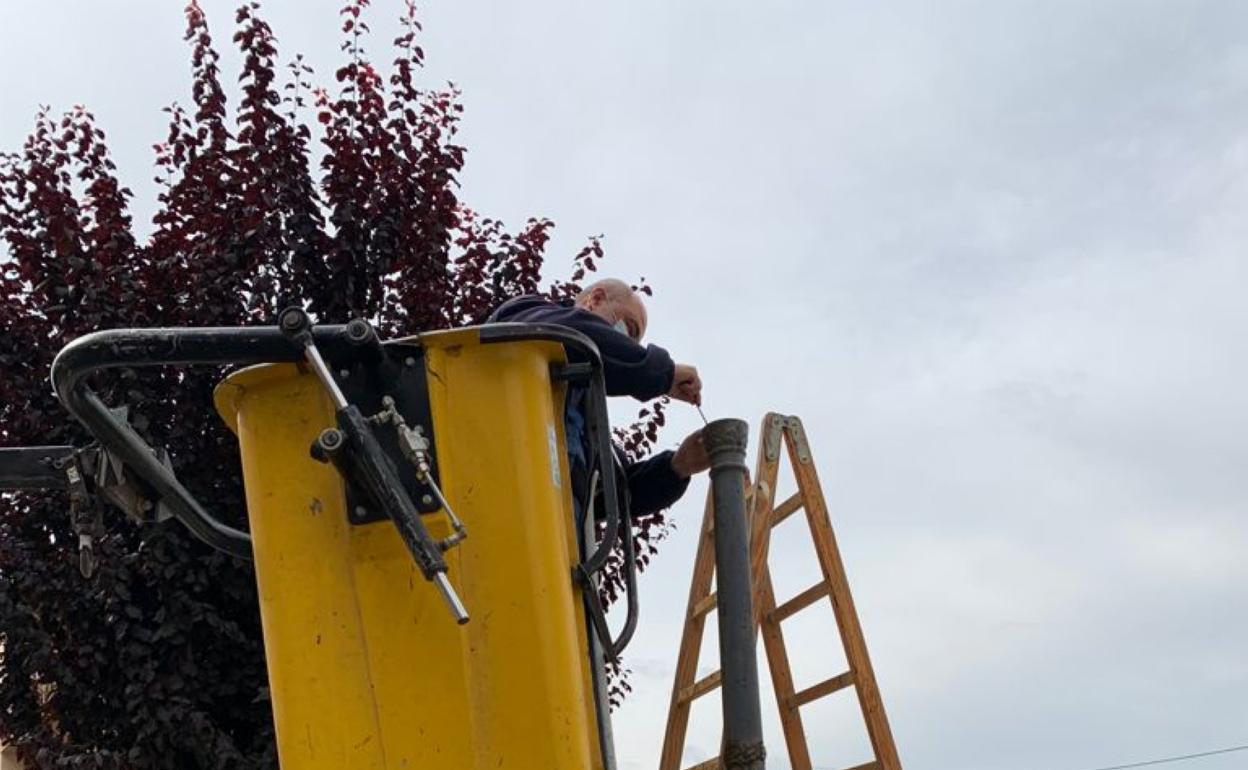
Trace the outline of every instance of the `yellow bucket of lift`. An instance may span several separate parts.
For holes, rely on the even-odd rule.
[[[566,360],[562,345],[547,341],[482,342],[477,327],[420,335],[441,486],[451,506],[468,527],[468,538],[447,554],[450,577],[473,619],[458,627],[434,587],[422,577],[391,522],[349,523],[343,482],[335,468],[310,458],[309,449],[321,430],[335,423],[333,406],[316,377],[294,364],[261,365],[229,375],[216,389],[216,408],[239,437],[280,760],[283,770],[497,770],[502,767],[541,770],[600,770],[609,763],[609,726],[599,724],[594,665],[580,592],[569,576],[580,559],[563,434],[564,386],[551,380],[550,365]],[[445,512],[423,517],[435,539],[450,533]]]

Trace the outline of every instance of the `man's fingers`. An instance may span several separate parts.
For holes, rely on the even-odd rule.
[[[685,364],[676,364],[672,386],[669,395],[680,400],[697,405],[701,403],[701,395],[702,382],[695,367]]]
[[[710,465],[709,457],[704,444],[702,429],[698,429],[684,438],[673,456],[673,468],[685,478],[706,471]]]
[[[692,402],[700,405],[700,398],[702,386],[701,380],[694,370],[688,379],[682,382],[680,387],[684,395]]]

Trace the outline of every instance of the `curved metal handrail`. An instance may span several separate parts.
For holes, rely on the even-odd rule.
[[[116,457],[167,504],[174,516],[198,538],[218,550],[242,558],[251,558],[251,538],[246,532],[230,527],[211,514],[157,458],[154,450],[124,421],[112,413],[86,381],[92,373],[118,367],[177,366],[213,364],[249,364],[299,361],[302,353],[285,338],[278,327],[252,327],[124,329],[95,332],[76,339],[58,353],[51,368],[52,387],[64,406]],[[353,346],[346,334],[347,326],[319,326],[315,331],[317,342],[331,349]]]

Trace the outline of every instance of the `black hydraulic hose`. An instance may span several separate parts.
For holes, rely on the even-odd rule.
[[[592,443],[597,446],[600,462],[608,463],[611,467],[601,472],[606,518],[603,527],[603,537],[594,550],[575,570],[575,577],[587,596],[591,620],[608,656],[616,661],[634,634],[639,618],[635,545],[633,537],[631,512],[628,504],[620,505],[620,490],[617,463],[609,437],[604,387],[600,376],[591,380],[589,425]],[[612,638],[594,576],[606,565],[618,542],[621,546],[627,610],[624,626],[617,637]]]
[[[629,530],[623,538],[623,555],[625,579],[625,590],[627,598],[627,612],[624,626],[616,637],[610,640],[612,657],[618,658],[631,640],[636,630],[639,619],[639,604],[636,574],[635,549],[630,521]]]
[[[607,467],[599,467],[602,480],[604,505],[606,511],[603,540],[598,542],[595,551],[587,556],[580,567],[583,579],[587,579],[605,566],[619,538],[621,518],[627,518],[631,533],[631,518],[627,512],[620,509],[613,449],[611,445],[605,396],[605,388],[600,375],[591,377],[588,402],[589,411],[588,428],[592,444],[596,447],[599,464]],[[587,500],[587,509],[592,506],[594,500]]]
[[[589,398],[589,429],[601,463],[612,466],[602,472],[606,519],[604,537],[592,554],[588,556],[579,569],[584,589],[597,599],[597,586],[591,577],[605,566],[618,541],[623,550],[621,566],[624,576],[627,605],[625,624],[617,637],[612,638],[605,619],[605,613],[599,602],[592,601],[593,619],[607,653],[615,661],[634,635],[639,618],[639,604],[632,516],[627,504],[621,506],[619,480],[616,471],[616,462],[610,434],[604,377],[600,367],[591,379]]]
[[[606,653],[614,660],[634,635],[639,616],[639,602],[636,587],[636,563],[630,512],[620,505],[620,489],[613,469],[602,468],[602,474],[605,511],[605,529],[603,538],[574,571],[574,577],[585,595],[588,614]],[[602,360],[596,345],[588,336],[571,328],[550,324],[495,323],[481,327],[479,339],[482,343],[527,340],[543,340],[559,343],[582,358],[583,362],[564,365],[564,379],[576,380],[588,377],[589,390],[587,420],[592,444],[602,464],[614,464]],[[616,639],[612,640],[593,576],[604,567],[622,536],[623,564],[628,610],[624,627]],[[587,370],[574,374],[575,368],[587,366]]]

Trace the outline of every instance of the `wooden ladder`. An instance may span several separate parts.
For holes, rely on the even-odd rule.
[[[806,436],[799,418],[771,413],[764,416],[754,485],[747,484],[747,507],[751,521],[751,562],[754,612],[762,636],[792,770],[813,770],[800,708],[808,703],[853,685],[856,691],[875,759],[849,770],[902,770],[867,650]],[[721,675],[719,670],[695,681],[706,618],[716,606],[716,594],[710,590],[715,564],[712,500],[708,492],[682,637],[659,770],[680,770],[692,701],[718,688]],[[827,597],[834,613],[849,670],[798,692],[795,688],[781,625],[785,619]],[[823,579],[777,607],[767,559],[771,529],[801,509],[805,510]],[[775,506],[775,492],[783,446],[786,450],[799,488],[794,495]],[[688,770],[718,770],[722,765],[718,756],[694,766]]]

